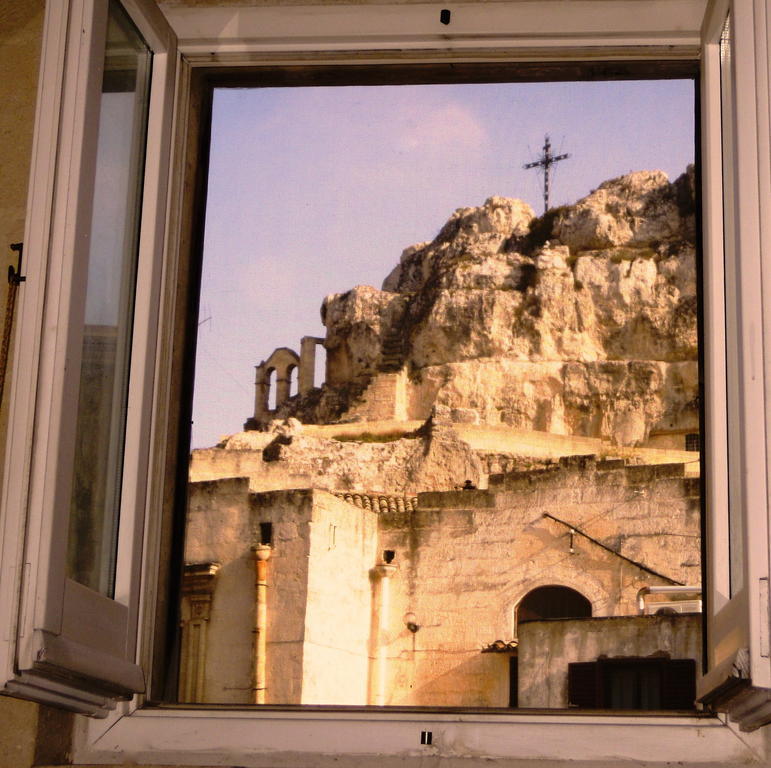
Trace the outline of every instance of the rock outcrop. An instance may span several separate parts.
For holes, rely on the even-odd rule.
[[[308,423],[372,417],[372,408],[361,410],[374,379],[402,370],[400,417],[426,419],[436,404],[462,414],[464,420],[611,439],[622,445],[641,444],[652,431],[698,429],[697,306],[693,168],[671,184],[661,171],[632,173],[605,183],[575,205],[549,211],[538,219],[523,201],[492,196],[481,207],[457,209],[433,241],[408,248],[379,291],[366,285],[325,298],[321,313],[327,329],[327,381],[322,390],[290,401],[278,416],[297,416]]]
[[[263,432],[243,432],[227,438],[217,447],[192,451],[190,475],[192,481],[213,480],[222,477],[249,477],[252,489],[267,490],[308,487],[333,491],[362,491],[391,494],[413,494],[426,489],[449,490],[459,488],[466,480],[474,486],[486,483],[487,473],[479,454],[458,436],[451,425],[432,419],[414,433],[390,435],[362,434],[352,439],[342,434],[325,437],[309,434],[294,418],[283,422],[275,421]]]

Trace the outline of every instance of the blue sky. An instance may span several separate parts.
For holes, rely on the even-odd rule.
[[[456,207],[481,205],[491,195],[521,198],[542,213],[542,180],[538,173],[521,167],[539,156],[546,132],[551,136],[554,151],[571,153],[571,158],[557,165],[552,182],[552,205],[574,202],[604,181],[632,170],[662,169],[674,180],[694,158],[693,82],[689,81],[604,82],[238,89],[215,91],[194,408],[193,447],[212,445],[223,435],[236,432],[254,409],[254,367],[280,345],[298,350],[301,335],[325,335],[318,311],[325,294],[345,291],[359,283],[379,287],[408,245],[432,239]]]

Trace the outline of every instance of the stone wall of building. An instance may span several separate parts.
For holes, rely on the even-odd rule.
[[[538,586],[559,585],[577,590],[591,602],[593,616],[635,615],[637,591],[647,585],[669,585],[683,575],[680,560],[698,560],[698,515],[690,517],[672,491],[671,499],[659,504],[666,521],[636,562],[620,556],[598,537],[571,531],[571,525],[555,520],[571,502],[579,510],[581,487],[579,470],[564,468],[554,473],[555,482],[549,487],[532,487],[501,491],[468,491],[418,494],[418,508],[413,514],[381,514],[381,542],[396,553],[397,575],[393,577],[392,624],[395,634],[388,651],[392,662],[391,704],[479,706],[508,706],[508,671],[499,655],[481,655],[480,650],[497,640],[516,640],[515,610],[525,595]],[[586,531],[594,531],[592,519],[597,518],[597,532],[619,526],[644,527],[649,508],[627,503],[629,491],[623,480],[629,467],[606,472],[619,482],[607,483],[604,499],[587,503],[582,515]],[[670,554],[677,549],[679,560],[660,570],[644,568],[659,546]],[[402,615],[413,612],[420,629],[413,635],[403,630]],[[651,483],[650,493],[658,493],[657,482]],[[664,527],[672,523],[671,535]]]
[[[272,551],[267,566],[267,651],[265,703],[302,704],[305,666],[307,608],[309,601],[309,575],[311,564],[311,529],[314,492],[309,489],[279,493],[269,492],[248,495],[252,527],[257,532],[261,523],[270,523],[272,527]]]
[[[412,402],[412,395],[414,388],[408,381],[406,371],[402,370],[396,372],[388,372],[380,373],[373,378],[362,396],[345,414],[346,419],[358,418],[367,421],[390,420],[404,421],[418,419],[425,420],[430,414],[430,405],[426,408],[415,408]],[[417,412],[418,416],[412,415]]]
[[[265,536],[261,524],[271,524],[271,553],[268,562],[267,637],[267,682],[266,703],[301,704],[364,704],[367,698],[371,604],[370,570],[376,562],[377,515],[322,491],[306,490],[250,493],[246,478],[190,483],[185,562],[218,564],[206,636],[204,688],[201,700],[220,703],[252,703],[255,656],[254,639],[256,598],[254,548]]]
[[[305,614],[302,695],[302,704],[368,704],[368,687],[370,672],[370,636],[372,612],[372,589],[370,571],[378,560],[377,514],[373,511],[359,508],[324,492],[314,492],[310,513],[307,600]],[[275,611],[276,623],[280,623],[284,607],[277,594]],[[277,574],[273,579],[277,588],[281,585]],[[271,666],[275,674],[281,674],[277,666]]]
[[[230,478],[221,480],[190,484],[189,491],[185,563],[218,563],[220,567],[215,578],[206,645],[202,652],[205,671],[202,700],[226,703],[247,703],[252,701],[253,673],[253,637],[255,606],[255,570],[251,548],[259,540],[251,519],[248,481],[242,478]],[[305,563],[304,557],[296,557],[292,569],[302,568]],[[295,537],[296,546],[303,546],[304,538]]]
[[[580,456],[561,459],[559,466],[490,477],[490,489],[529,496],[554,516],[587,533],[615,552],[685,584],[699,584],[701,577],[700,550],[700,479],[686,474],[687,466],[681,463],[654,465],[626,465],[620,460],[597,460],[593,457]]]
[[[506,707],[509,701],[508,655],[481,652],[496,641],[517,641],[516,608],[527,594],[539,586],[558,585],[578,591],[591,603],[593,616],[632,616],[637,614],[637,593],[642,587],[698,583],[699,529],[698,483],[684,476],[684,465],[649,467],[579,457],[549,469],[493,477],[490,490],[431,491],[381,504],[382,498],[350,493],[336,496],[321,490],[250,492],[246,478],[192,483],[187,561],[215,561],[221,564],[213,599],[207,656],[206,695],[209,701],[247,701],[250,691],[255,569],[250,548],[259,540],[260,523],[272,523],[272,549],[268,571],[268,703],[288,703]],[[374,574],[388,562],[388,601],[382,602]]]
[[[593,661],[600,657],[644,657],[659,656],[675,659],[695,659],[698,670],[701,660],[701,638],[702,618],[700,614],[638,616],[525,622],[519,628],[519,707],[564,708],[568,706],[568,665],[573,662]]]

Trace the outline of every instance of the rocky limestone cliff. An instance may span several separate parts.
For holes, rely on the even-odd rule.
[[[423,419],[438,405],[465,421],[606,438],[623,445],[644,444],[652,431],[698,430],[697,307],[693,168],[672,183],[659,171],[636,172],[607,182],[574,205],[551,210],[538,219],[526,202],[498,197],[489,198],[481,207],[457,209],[433,241],[407,248],[380,290],[365,285],[325,298],[321,314],[326,327],[327,381],[323,388],[287,402],[277,417],[297,416],[307,424],[368,418],[367,394],[384,376],[402,374],[399,418]]]

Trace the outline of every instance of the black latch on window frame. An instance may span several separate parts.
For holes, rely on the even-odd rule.
[[[11,251],[18,253],[18,259],[16,269],[13,265],[9,265],[8,270],[8,280],[9,284],[18,285],[22,282],[26,281],[26,276],[21,275],[23,252],[23,243],[21,242],[9,244]]]

